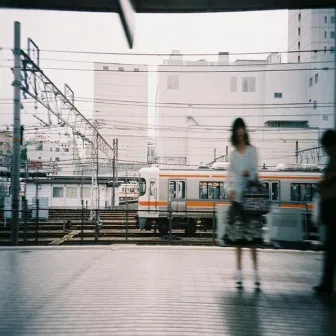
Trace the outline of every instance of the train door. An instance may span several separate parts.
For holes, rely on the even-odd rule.
[[[184,216],[186,211],[186,181],[184,180],[169,180],[169,199],[171,202],[171,207],[173,215],[182,216]]]
[[[157,189],[156,180],[154,179],[150,179],[149,187],[149,191],[148,195],[149,199],[148,201],[149,207],[149,211],[150,213],[157,212]]]
[[[264,181],[262,182],[263,186],[267,189],[269,195],[269,199],[273,202],[278,203],[280,200],[279,186],[279,182],[277,180],[276,182],[272,181],[273,182],[268,181]]]

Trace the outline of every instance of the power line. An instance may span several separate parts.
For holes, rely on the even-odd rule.
[[[203,71],[197,70],[141,70],[139,69],[136,73],[171,73],[177,74],[186,73],[252,73],[275,72],[283,72],[306,71],[322,71],[335,70],[335,68],[327,67],[323,67],[319,68],[309,69],[311,68],[303,69],[299,68],[279,69],[261,69],[239,70],[201,70]],[[74,68],[50,67],[44,67],[44,70],[72,71],[95,72],[103,72],[108,73],[106,72],[129,73],[134,73],[136,72],[133,70],[123,70],[123,71],[111,69],[106,70],[102,69],[96,69]],[[0,65],[0,68],[8,68],[15,69],[15,67],[6,66]]]
[[[246,60],[252,62],[254,61],[259,63],[239,63],[237,62],[242,61],[247,61],[245,60],[238,60],[234,62],[229,62],[228,64],[224,64],[214,63],[217,61],[206,61],[213,64],[178,64],[148,64],[138,63],[112,62],[94,61],[96,60],[88,61],[84,61],[67,59],[51,58],[46,58],[40,57],[40,61],[68,62],[69,63],[96,64],[112,65],[125,66],[143,66],[166,67],[212,67],[216,66],[221,67],[232,67],[265,66],[278,66],[289,65],[293,64],[297,65],[298,63],[293,62],[279,63],[260,63],[261,62],[266,62],[266,59],[254,60]],[[306,62],[300,63],[300,65],[309,65],[320,64],[335,63],[332,61],[310,61]],[[3,59],[2,61],[10,62],[14,61],[11,59]],[[200,62],[198,61],[183,61],[186,62]]]
[[[47,49],[40,49],[40,52],[55,53],[80,54],[110,55],[131,56],[154,56],[158,57],[165,56],[216,56],[220,55],[220,52],[214,53],[181,53],[177,54],[169,53],[149,53],[115,52],[92,51],[74,50]],[[304,53],[315,52],[313,53],[323,52],[324,54],[325,50],[323,49],[313,49],[303,50],[298,50],[274,51],[245,52],[229,52],[228,55],[240,56],[245,55],[258,55],[283,54],[300,53]],[[13,48],[3,47],[0,46],[0,49],[9,51]],[[21,49],[26,50],[27,49]]]

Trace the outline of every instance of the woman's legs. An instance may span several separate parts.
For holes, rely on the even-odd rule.
[[[242,281],[243,283],[242,270],[242,248],[240,247],[236,247],[236,252],[237,270],[237,276],[236,280],[237,288],[242,288],[243,286]]]
[[[251,247],[251,254],[253,263],[254,277],[254,281],[256,286],[258,287],[260,285],[260,281],[258,271],[258,256],[257,249],[254,245],[254,247]]]

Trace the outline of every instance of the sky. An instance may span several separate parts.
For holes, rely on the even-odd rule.
[[[13,47],[13,33],[14,21],[21,22],[21,48],[26,49],[28,36],[38,45],[41,51],[40,65],[44,72],[61,90],[66,82],[75,93],[75,97],[93,98],[93,71],[55,70],[47,68],[77,68],[91,70],[95,61],[106,62],[137,63],[159,65],[167,56],[104,55],[92,54],[51,53],[45,50],[84,51],[118,53],[169,53],[173,50],[178,50],[182,53],[217,53],[221,51],[233,52],[279,52],[287,50],[288,28],[288,11],[274,11],[206,14],[137,14],[135,20],[135,34],[133,50],[129,49],[119,18],[115,13],[88,13],[20,10],[0,10],[0,130],[13,123],[13,112],[12,103],[6,99],[13,99],[13,75],[10,69],[13,64],[12,52],[8,49]],[[76,107],[88,118],[92,117],[92,101],[75,103]],[[22,113],[22,123],[36,124],[36,120],[31,117],[32,109],[30,104],[26,104]],[[154,102],[156,86],[156,74],[151,72],[149,80],[149,101]],[[266,55],[257,55],[252,58],[264,59]],[[153,115],[153,109],[148,114]],[[197,56],[198,58],[212,58]]]

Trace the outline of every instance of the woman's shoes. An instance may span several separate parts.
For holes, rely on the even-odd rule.
[[[242,281],[236,281],[236,288],[239,289],[243,289],[243,285]]]
[[[261,287],[261,285],[259,281],[256,281],[255,284],[255,291],[257,292],[261,291],[260,285]]]

